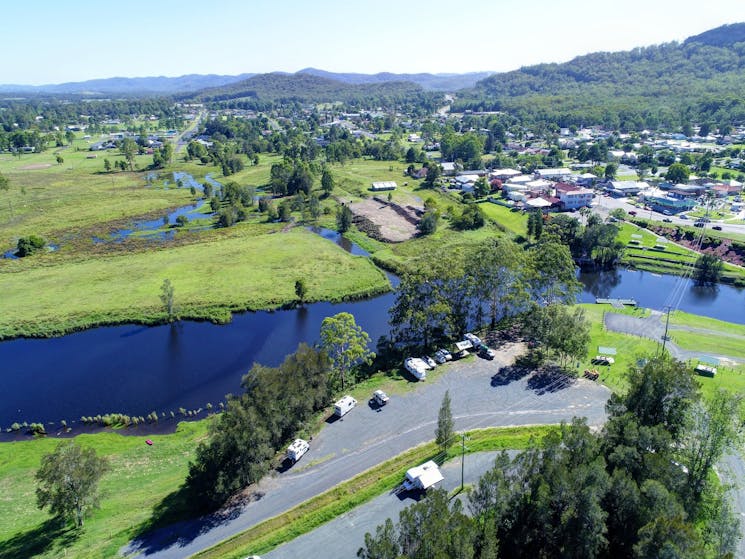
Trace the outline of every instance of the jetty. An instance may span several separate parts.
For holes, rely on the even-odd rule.
[[[624,299],[602,298],[596,298],[596,304],[608,304],[615,308],[624,308],[625,306],[629,306],[636,307],[637,303],[635,299]]]

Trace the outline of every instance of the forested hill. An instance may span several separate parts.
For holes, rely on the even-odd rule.
[[[600,124],[628,126],[632,128],[656,126],[658,119],[676,119],[683,110],[692,118],[713,119],[734,117],[738,120],[745,120],[745,101],[742,96],[745,73],[745,22],[718,28],[688,39],[683,43],[670,43],[634,49],[626,52],[600,52],[578,57],[563,64],[541,64],[506,73],[496,74],[479,82],[474,89],[461,92],[458,108],[509,110],[528,113],[537,118],[547,117],[564,124]]]
[[[308,74],[327,78],[351,84],[368,84],[390,82],[410,82],[422,86],[425,90],[452,91],[472,87],[480,80],[494,73],[492,72],[473,72],[461,74],[434,74],[426,73],[400,74],[385,72],[374,74],[348,73],[338,73],[312,68],[306,68],[297,73],[302,74]]]
[[[254,76],[248,79],[221,87],[208,89],[194,94],[195,99],[208,102],[236,100],[253,100],[263,102],[319,102],[350,101],[366,98],[392,98],[414,95],[423,91],[422,87],[409,82],[387,82],[376,84],[351,84],[318,76],[300,73],[296,74],[271,73]]]

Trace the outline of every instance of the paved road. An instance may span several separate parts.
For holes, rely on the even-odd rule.
[[[497,374],[501,367],[511,362],[520,346],[509,346],[507,350],[499,352],[495,361],[475,360],[449,364],[437,379],[424,382],[406,395],[392,397],[390,403],[381,410],[375,410],[363,402],[342,419],[327,425],[311,443],[311,449],[295,467],[283,473],[276,472],[262,480],[254,490],[255,500],[239,509],[170,527],[137,540],[121,551],[125,554],[141,553],[137,557],[183,558],[215,544],[266,519],[274,516],[418,444],[433,439],[438,410],[445,391],[450,391],[456,430],[484,427],[556,423],[577,416],[587,417],[590,424],[599,425],[605,420],[604,405],[611,391],[584,378],[568,384],[531,376],[511,380]]]
[[[391,493],[381,496],[339,517],[309,533],[303,535],[262,556],[263,559],[294,559],[300,557],[304,559],[355,558],[358,549],[364,545],[364,534],[369,532],[374,534],[377,526],[383,524],[388,517],[397,523],[401,511],[415,502],[412,495],[406,494],[398,495]],[[493,466],[497,452],[484,452],[465,456],[464,479],[466,484],[474,484],[489,469]],[[460,459],[454,459],[440,468],[445,479],[437,486],[450,491],[460,487],[461,471]]]
[[[683,219],[676,215],[672,215],[668,216],[661,213],[650,210],[645,210],[633,205],[628,202],[627,198],[618,198],[605,195],[598,195],[592,209],[596,212],[603,216],[608,216],[613,209],[620,208],[627,212],[632,211],[636,212],[637,217],[649,219],[660,222],[666,219],[670,220],[671,224],[683,226],[693,226],[696,218]],[[714,220],[707,224],[707,229],[714,225],[721,226],[722,232],[745,233],[745,224],[731,223],[727,223],[721,220]],[[745,211],[736,216],[740,219],[745,219]]]
[[[604,322],[607,329],[613,331],[625,333],[648,338],[658,342],[662,341],[665,329],[664,320],[664,314],[658,311],[652,311],[649,317],[641,318],[609,312],[605,313]],[[666,346],[672,356],[683,361],[699,358],[704,354],[718,359],[739,363],[745,362],[743,359],[722,354],[709,353],[693,350],[688,350],[681,348],[668,339]],[[680,330],[703,333],[713,333],[720,336],[724,334],[700,328],[681,326],[670,326],[668,333],[669,336],[676,330]],[[731,337],[740,337],[733,334]]]

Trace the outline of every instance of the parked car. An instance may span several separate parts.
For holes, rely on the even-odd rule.
[[[629,211],[628,210],[628,214],[632,216],[636,216],[637,214],[637,212],[633,210]]]
[[[376,390],[373,394],[372,400],[379,406],[385,406],[389,400],[389,396],[385,392],[381,390]]]
[[[452,354],[445,349],[440,349],[435,352],[434,357],[435,361],[441,364],[452,360]]]
[[[663,218],[663,220],[662,221],[667,223],[671,223],[673,221],[669,218]]]
[[[684,220],[688,219],[688,216],[685,214],[681,214],[680,213],[679,218]]]
[[[712,229],[720,231],[722,230],[722,227],[718,225],[714,225],[713,227],[712,225]]]
[[[426,355],[422,357],[422,359],[430,369],[434,369],[435,368],[437,364],[433,358],[432,360],[432,357]]]
[[[477,336],[471,333],[467,333],[464,335],[464,339],[470,342],[474,347],[478,347],[482,343],[481,339]]]
[[[496,357],[496,352],[492,349],[482,344],[479,351],[479,356],[485,359],[492,360]]]
[[[696,221],[694,224],[695,227],[699,227],[700,228],[705,226],[704,222],[700,221]]]

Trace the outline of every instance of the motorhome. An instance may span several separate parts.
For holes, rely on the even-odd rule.
[[[434,461],[429,461],[421,465],[410,469],[406,472],[406,476],[402,485],[403,489],[408,491],[416,489],[422,490],[426,490],[445,478]]]
[[[302,439],[297,439],[288,447],[286,455],[289,460],[294,464],[296,462],[308,451],[310,447],[308,442]]]
[[[351,409],[355,407],[357,403],[356,399],[349,395],[346,395],[341,399],[334,404],[334,413],[337,417],[341,417],[347,414]]]
[[[410,357],[404,361],[404,366],[413,376],[419,380],[426,380],[426,372],[428,368],[427,364],[422,360],[423,359]]]

